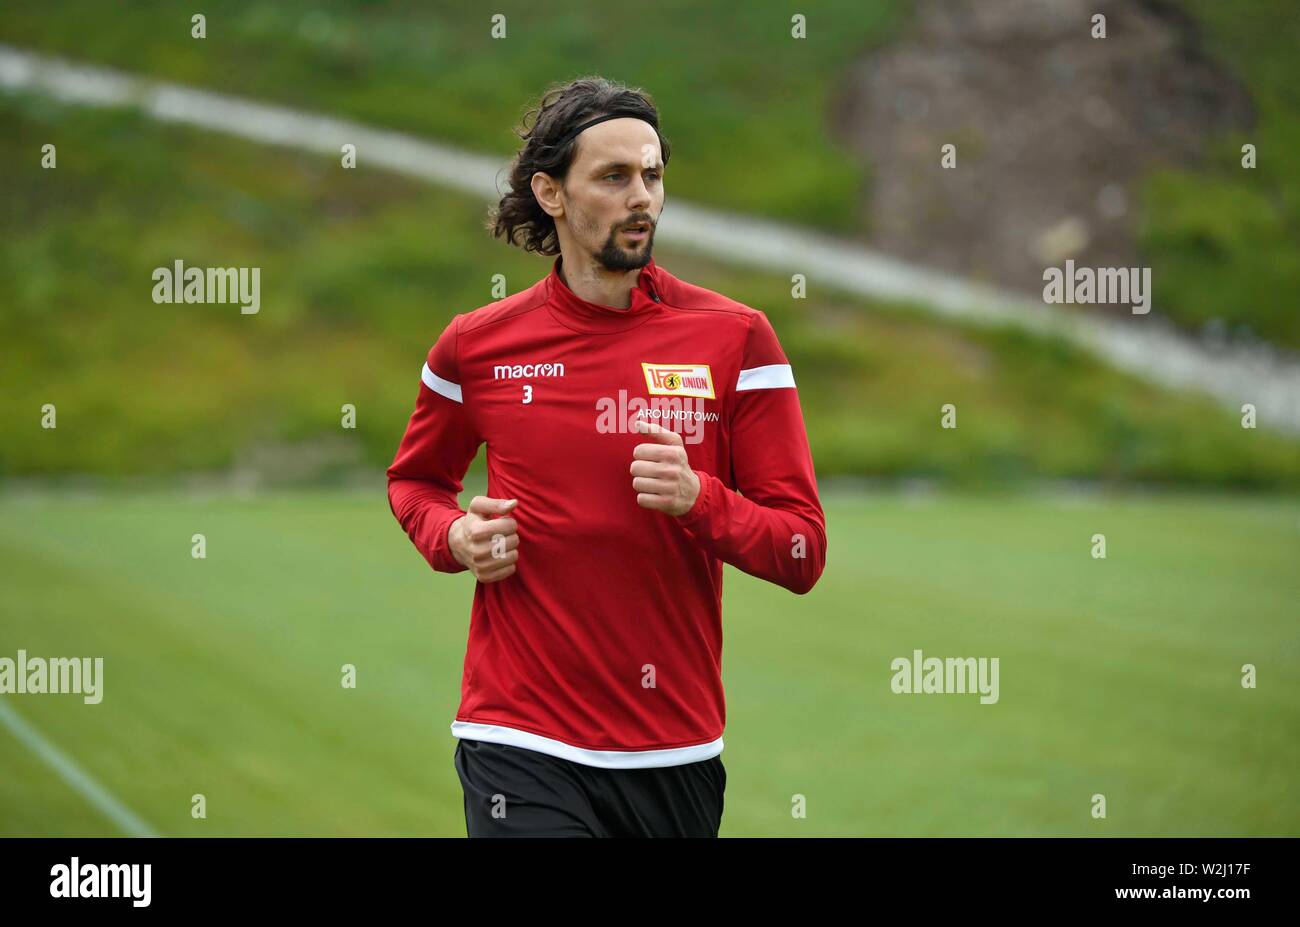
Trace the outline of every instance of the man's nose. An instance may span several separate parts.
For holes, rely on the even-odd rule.
[[[647,212],[649,206],[652,201],[652,197],[642,177],[638,173],[635,177],[629,192],[630,198],[628,202],[629,209],[635,212]]]

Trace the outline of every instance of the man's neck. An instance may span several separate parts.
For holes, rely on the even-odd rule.
[[[641,268],[619,272],[605,270],[592,262],[586,263],[580,262],[570,263],[567,257],[562,256],[559,272],[560,278],[573,293],[583,300],[616,309],[628,310],[631,305],[630,291],[637,285]]]

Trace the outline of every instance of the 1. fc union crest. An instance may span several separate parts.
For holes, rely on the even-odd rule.
[[[641,362],[649,395],[658,395],[715,399],[715,394],[709,364],[662,364]]]

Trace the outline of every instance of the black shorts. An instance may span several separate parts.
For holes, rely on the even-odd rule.
[[[463,788],[467,837],[514,836],[634,837],[716,837],[721,823],[726,775],[720,756],[682,765],[637,769],[611,769],[589,766],[520,747],[459,738],[453,760]]]

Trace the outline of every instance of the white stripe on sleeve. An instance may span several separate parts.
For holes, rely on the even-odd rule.
[[[460,385],[440,377],[432,371],[427,363],[423,366],[422,375],[422,382],[433,391],[459,403],[463,403],[462,390]]]
[[[737,381],[736,390],[745,390],[779,388],[795,388],[791,364],[775,364],[741,370]]]

